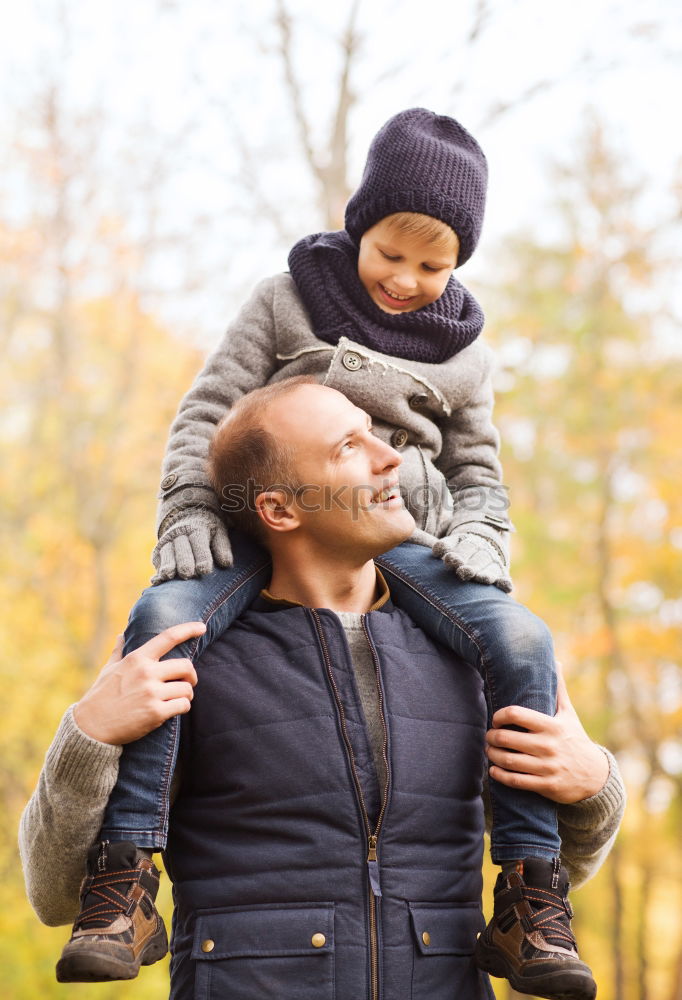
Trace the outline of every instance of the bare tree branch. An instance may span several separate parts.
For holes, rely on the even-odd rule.
[[[558,78],[553,79],[549,78],[545,78],[534,83],[512,99],[495,103],[490,108],[487,114],[481,122],[481,127],[488,127],[509,112],[528,102],[540,94],[549,90],[559,82]]]
[[[347,171],[348,127],[349,114],[355,100],[350,83],[352,65],[358,51],[359,41],[355,26],[360,0],[353,1],[342,40],[343,60],[339,83],[337,102],[329,145],[330,157],[327,168],[322,172],[325,194],[327,225],[331,228],[337,228],[342,225],[343,211],[349,195]]]
[[[274,228],[280,240],[285,244],[291,242],[292,234],[288,229],[278,203],[267,196],[263,186],[259,181],[259,172],[257,160],[252,150],[244,140],[240,131],[236,126],[233,130],[234,141],[241,158],[241,167],[239,174],[241,184],[250,197],[255,210],[258,214],[267,219]]]
[[[483,33],[492,13],[492,6],[489,0],[477,0],[474,12],[472,24],[466,38],[466,44],[471,45],[475,43]]]
[[[292,45],[291,18],[282,0],[276,0],[277,11],[275,20],[280,34],[280,40],[279,53],[282,60],[287,88],[290,98],[300,140],[307,162],[320,183],[324,185],[324,178],[318,163],[312,139],[310,126],[303,105],[302,90],[295,72]]]

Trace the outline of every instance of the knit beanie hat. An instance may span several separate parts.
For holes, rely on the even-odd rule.
[[[483,221],[487,183],[487,161],[477,141],[455,120],[447,116],[439,116],[425,109],[413,108],[396,114],[382,127],[371,144],[361,183],[346,207],[345,228],[357,245],[367,230],[386,216],[398,212],[415,212],[435,217],[450,226],[457,234],[460,244],[457,267],[467,261],[477,245]]]

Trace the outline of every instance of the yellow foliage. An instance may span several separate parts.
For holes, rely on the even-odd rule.
[[[488,335],[502,345],[515,339],[520,361],[503,371],[505,390],[498,395],[496,418],[503,431],[503,457],[518,534],[513,538],[516,595],[549,622],[576,706],[593,736],[616,749],[629,787],[630,805],[617,848],[599,875],[575,896],[576,927],[583,955],[596,970],[602,1000],[614,1000],[619,965],[624,980],[620,1000],[640,1000],[639,979],[646,979],[652,1000],[671,998],[674,970],[682,952],[682,777],[678,770],[682,721],[681,606],[682,461],[679,440],[682,412],[682,365],[657,351],[656,318],[634,308],[624,289],[656,289],[648,236],[636,233],[628,197],[598,135],[593,135],[573,179],[592,218],[625,250],[616,267],[599,237],[570,218],[567,232],[578,235],[553,248],[519,240],[509,249],[489,301],[495,308]],[[38,231],[14,232],[0,226],[0,319],[7,319],[0,389],[2,412],[0,588],[4,720],[0,732],[0,964],[4,999],[23,1000],[64,996],[52,973],[66,930],[41,928],[24,898],[15,844],[17,823],[61,714],[92,680],[149,576],[158,470],[170,421],[201,360],[145,311],[128,284],[97,300],[71,296],[44,306],[44,289],[37,283],[47,246]],[[167,969],[156,965],[132,983],[78,987],[82,1000],[157,1000],[167,990]],[[564,352],[561,372],[548,375],[542,363],[548,348]],[[121,244],[115,261],[134,271],[139,249]],[[117,221],[105,218],[98,229],[102,239],[121,239]],[[169,887],[165,879],[162,906],[170,914]],[[493,870],[486,866],[488,902]],[[532,429],[530,444],[519,430]]]
[[[10,346],[1,378],[3,447],[0,468],[4,528],[0,550],[0,604],[3,608],[1,675],[4,694],[4,716],[0,734],[2,808],[0,812],[0,960],[3,1000],[30,1000],[65,994],[54,979],[54,966],[69,928],[42,928],[25,899],[16,846],[18,818],[35,782],[44,754],[65,708],[82,694],[107,656],[117,633],[124,628],[129,609],[151,574],[150,554],[154,541],[154,512],[159,470],[169,425],[179,400],[202,362],[197,352],[176,340],[143,310],[135,297],[130,294],[71,305],[68,326],[69,369],[61,372],[59,353],[40,316],[26,317]],[[162,963],[132,983],[79,987],[81,998],[156,1000],[167,991],[167,963]],[[166,880],[161,903],[170,918],[170,890]]]

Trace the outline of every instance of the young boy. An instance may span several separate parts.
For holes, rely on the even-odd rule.
[[[292,247],[289,272],[262,281],[184,399],[171,431],[162,480],[155,582],[133,609],[126,638],[126,652],[174,622],[201,618],[209,625],[203,638],[175,655],[195,657],[248,606],[268,580],[267,557],[234,566],[220,501],[207,480],[206,455],[216,425],[237,399],[256,386],[303,373],[339,390],[372,416],[375,432],[402,452],[401,491],[418,527],[412,539],[377,560],[397,601],[419,626],[482,672],[491,716],[500,707],[517,703],[552,716],[557,702],[552,639],[542,622],[511,599],[506,538],[511,529],[497,455],[498,436],[491,421],[490,353],[479,340],[484,317],[475,299],[452,275],[475,250],[482,224],[487,183],[487,162],[476,140],[453,119],[415,108],[392,117],[373,140],[361,184],[347,206],[344,231],[311,235]],[[509,979],[517,990],[547,997],[593,998],[596,989],[588,967],[579,960],[570,922],[567,875],[561,866],[556,807],[545,798],[491,782],[492,858],[502,869],[495,888],[495,913],[478,944],[476,959],[482,969]],[[138,884],[148,910],[156,893],[149,874],[151,852],[165,848],[169,792],[178,742],[177,719],[125,750],[117,786],[111,798],[90,874],[111,872],[120,885]],[[101,978],[84,965],[84,936],[90,932],[93,948],[127,946],[132,932],[119,919],[128,901],[103,920],[85,882],[75,930],[57,968],[61,981]],[[130,975],[156,957],[133,945]]]

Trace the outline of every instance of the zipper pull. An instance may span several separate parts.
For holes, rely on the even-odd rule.
[[[109,840],[100,841],[100,845],[97,860],[97,865],[96,865],[98,873],[102,873],[106,871],[108,859],[108,849],[110,844]]]
[[[367,862],[370,885],[374,896],[380,898],[382,894],[380,885],[379,868],[377,857],[377,835],[370,835],[368,842],[368,853]]]

